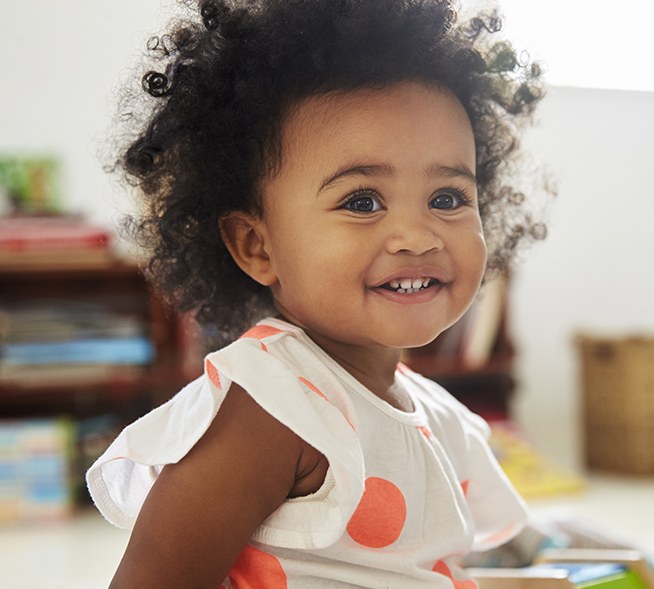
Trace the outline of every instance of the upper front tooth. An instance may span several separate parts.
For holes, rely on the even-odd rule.
[[[391,288],[396,289],[400,287],[400,282],[396,280],[391,280],[389,284],[390,284]]]
[[[401,288],[406,289],[412,288],[413,286],[414,281],[413,281],[410,279],[403,279],[400,283]]]
[[[421,279],[416,279],[412,281],[412,286],[414,289],[418,289],[422,287],[423,287],[423,280]]]

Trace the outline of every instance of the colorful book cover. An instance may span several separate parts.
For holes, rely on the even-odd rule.
[[[72,509],[71,475],[73,427],[70,421],[63,419],[34,419],[30,420],[0,420],[0,522],[39,520],[58,518],[69,515]]]

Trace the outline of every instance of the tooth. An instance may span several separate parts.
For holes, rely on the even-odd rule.
[[[405,289],[401,288],[400,288],[396,291],[399,293],[403,294],[407,292]]]
[[[426,288],[430,285],[431,281],[431,279],[427,278],[423,280],[423,287]]]
[[[400,284],[402,289],[408,289],[412,288],[413,284],[413,281],[409,279],[403,279]]]
[[[423,286],[423,282],[422,279],[414,279],[412,283],[412,287],[415,291]]]
[[[392,280],[389,284],[391,288],[396,289],[400,287],[400,282],[396,280]]]

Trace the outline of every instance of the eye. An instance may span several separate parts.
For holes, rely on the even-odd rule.
[[[383,209],[382,208],[379,197],[373,193],[368,191],[363,191],[352,194],[343,204],[342,207],[350,211],[358,213],[372,213]]]
[[[455,210],[470,203],[469,199],[461,192],[457,190],[448,190],[450,191],[441,192],[435,195],[430,202],[430,208],[441,210]]]

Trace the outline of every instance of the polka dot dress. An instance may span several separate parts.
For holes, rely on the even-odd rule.
[[[216,579],[217,589],[307,589],[315,588],[472,589],[476,586],[456,565],[460,557],[474,548],[489,548],[509,540],[522,527],[526,509],[495,461],[486,442],[489,427],[437,385],[399,365],[395,384],[412,400],[413,412],[403,412],[380,400],[343,369],[297,327],[276,319],[266,319],[245,333],[237,342],[206,357],[204,375],[184,388],[173,399],[126,428],[89,471],[86,478],[95,503],[109,521],[121,527],[131,527],[147,493],[164,464],[180,460],[205,432],[235,381],[268,412],[328,458],[329,466],[323,486],[312,495],[287,500],[256,530],[226,579]]]

